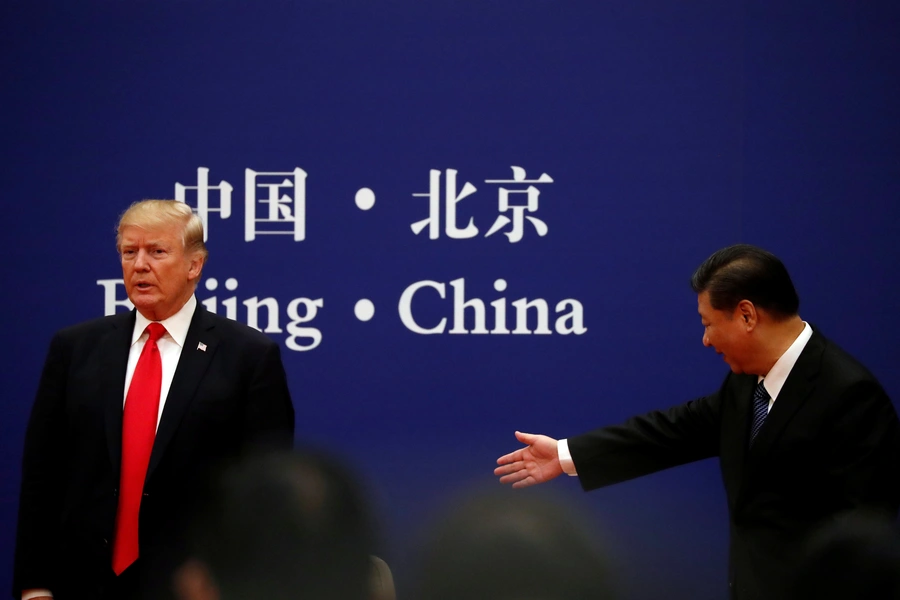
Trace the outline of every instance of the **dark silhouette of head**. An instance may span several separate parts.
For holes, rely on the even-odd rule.
[[[608,564],[594,536],[587,517],[561,501],[529,492],[479,494],[464,502],[433,528],[424,545],[419,571],[417,600],[604,600],[612,597]]]
[[[283,452],[255,456],[227,468],[210,487],[209,499],[196,522],[191,547],[191,558],[176,576],[176,587],[184,599],[242,600],[248,598],[323,600],[362,600],[368,597],[372,538],[370,521],[360,488],[347,471],[333,460],[313,453]]]
[[[796,600],[900,600],[900,534],[894,521],[881,514],[852,513],[842,515],[825,525],[810,538],[807,551],[798,569],[794,596]]]

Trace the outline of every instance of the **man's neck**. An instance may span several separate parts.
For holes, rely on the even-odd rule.
[[[175,305],[176,306],[166,311],[148,310],[143,310],[137,307],[137,311],[149,321],[154,322],[162,322],[180,312],[188,303],[194,295],[195,288],[192,288],[190,292]]]
[[[765,334],[761,336],[763,345],[761,353],[765,358],[759,375],[765,376],[775,364],[797,339],[804,330],[805,324],[798,314],[783,321],[771,321],[767,324]]]

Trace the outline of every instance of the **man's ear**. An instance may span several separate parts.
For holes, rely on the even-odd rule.
[[[203,256],[199,254],[195,254],[190,260],[189,270],[188,275],[188,279],[192,281],[197,279],[200,277],[204,263],[205,262]]]
[[[738,318],[742,320],[744,326],[750,329],[754,328],[757,325],[758,315],[755,305],[750,300],[741,300],[735,309],[738,314]]]
[[[195,559],[188,559],[181,567],[177,569],[173,577],[173,586],[176,596],[180,600],[219,600],[219,592],[208,569],[204,563]]]

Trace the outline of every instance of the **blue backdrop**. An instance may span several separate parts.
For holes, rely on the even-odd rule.
[[[298,438],[341,454],[365,475],[382,528],[382,551],[401,583],[409,576],[404,557],[414,533],[446,499],[474,484],[492,484],[495,457],[515,448],[514,429],[563,437],[714,391],[728,368],[700,343],[702,333],[688,277],[704,257],[736,241],[760,244],[785,260],[801,295],[801,315],[869,366],[895,400],[900,397],[895,310],[900,271],[896,229],[900,219],[900,14],[897,2],[803,1],[789,3],[746,1],[479,2],[463,0],[344,2],[6,2],[2,9],[2,226],[3,401],[0,565],[0,588],[8,590],[24,429],[50,336],[63,326],[104,314],[124,297],[112,231],[118,215],[132,200],[181,196],[207,218],[210,256],[197,297],[247,323],[250,314],[280,342],[297,411]],[[725,597],[727,517],[717,461],[704,461],[582,496],[574,479],[551,483],[595,512],[620,568],[626,598]],[[536,304],[519,324],[520,299],[546,301],[546,328]],[[370,300],[375,316],[364,322],[354,313],[360,299]]]

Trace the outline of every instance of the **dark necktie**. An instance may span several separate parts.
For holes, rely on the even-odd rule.
[[[123,414],[121,470],[112,564],[114,572],[119,575],[138,558],[138,526],[140,506],[144,483],[155,436],[160,399],[162,376],[162,366],[157,341],[167,332],[161,323],[150,323],[147,328],[149,338],[143,348],[134,372],[126,398]]]
[[[770,396],[763,384],[761,380],[756,387],[754,392],[752,422],[750,440],[749,444],[751,447],[765,421],[768,413],[768,408]]]

